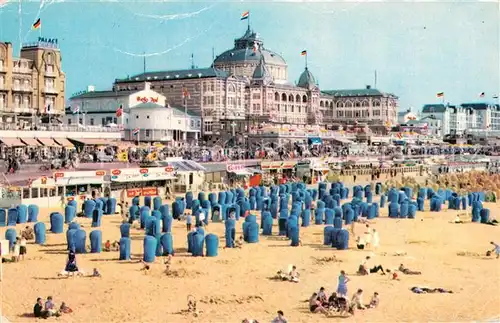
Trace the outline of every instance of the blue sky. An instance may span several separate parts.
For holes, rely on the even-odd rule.
[[[0,40],[12,42],[17,56],[20,43],[37,39],[40,31],[30,31],[32,24],[39,15],[42,21],[41,35],[50,38],[58,38],[63,57],[63,68],[67,77],[67,97],[91,84],[100,89],[109,89],[115,79],[142,72],[143,66],[142,52],[147,53],[147,70],[187,69],[191,63],[190,55],[194,52],[195,64],[201,67],[210,66],[213,46],[216,54],[233,47],[233,40],[243,34],[247,23],[238,19],[243,11],[250,10],[251,26],[264,40],[264,46],[282,54],[289,66],[289,81],[296,81],[304,68],[304,59],[299,52],[307,48],[309,65],[322,90],[356,88],[374,83],[374,70],[378,72],[378,89],[399,95],[401,108],[420,107],[426,103],[441,102],[436,97],[437,92],[445,92],[445,99],[452,103],[493,101],[492,96],[500,91],[499,7],[497,2],[320,2],[316,3],[286,2],[259,3],[255,2],[142,2],[101,2],[49,0],[34,2],[20,1],[4,3],[0,9]],[[479,98],[480,91],[487,93],[484,99]]]

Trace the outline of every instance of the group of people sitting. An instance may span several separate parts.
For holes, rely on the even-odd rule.
[[[361,250],[365,250],[367,248],[371,248],[375,251],[379,246],[380,240],[379,233],[374,228],[370,228],[370,224],[366,224],[366,230],[363,235],[358,235],[356,238],[356,243],[357,249]],[[354,226],[352,230],[354,235],[355,235],[354,228]]]
[[[54,304],[52,296],[48,296],[44,304],[42,298],[38,297],[35,305],[33,310],[35,318],[43,318],[45,319],[55,315],[57,317],[63,314],[73,313],[73,310],[64,303],[66,302],[62,302],[58,310]]]
[[[276,273],[275,279],[284,281],[288,281],[296,283],[300,282],[299,281],[300,274],[299,274],[296,266],[294,265],[290,265],[288,272],[280,270]]]
[[[363,290],[359,288],[350,301],[348,299],[346,295],[340,294],[334,292],[328,297],[324,287],[321,287],[319,291],[312,294],[309,300],[309,310],[313,313],[322,313],[326,315],[329,315],[333,313],[338,313],[341,315],[345,315],[349,314],[354,315],[356,309],[363,310],[369,308],[376,308],[379,304],[380,301],[378,292],[375,292],[372,297],[369,304],[365,304],[363,301]]]

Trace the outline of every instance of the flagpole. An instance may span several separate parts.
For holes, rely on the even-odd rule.
[[[248,26],[248,30],[250,30],[250,12],[248,15],[247,24],[248,22],[247,28]]]
[[[308,54],[306,51],[305,60],[305,67],[307,70],[308,64]]]

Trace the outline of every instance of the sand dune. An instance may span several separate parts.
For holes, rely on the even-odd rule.
[[[176,274],[165,276],[163,262],[158,258],[148,276],[141,271],[142,241],[144,233],[136,229],[131,230],[133,261],[118,262],[118,252],[78,255],[78,265],[88,273],[96,266],[102,273],[103,278],[59,278],[55,275],[64,267],[66,256],[66,234],[48,234],[47,246],[28,245],[28,257],[24,262],[3,264],[2,301],[2,314],[12,322],[34,321],[30,316],[36,297],[53,296],[56,304],[65,301],[74,309],[74,313],[50,320],[73,322],[240,322],[243,318],[256,319],[262,322],[269,322],[281,308],[290,322],[330,322],[337,319],[309,313],[306,299],[323,285],[329,292],[336,290],[337,275],[342,268],[350,277],[349,296],[359,287],[365,291],[365,302],[375,290],[381,294],[380,308],[357,312],[355,317],[341,320],[362,322],[429,321],[468,321],[498,316],[500,304],[500,260],[481,257],[490,246],[488,242],[499,238],[500,228],[481,224],[449,224],[455,214],[454,210],[438,213],[420,212],[417,219],[387,219],[387,210],[383,209],[373,225],[380,233],[381,245],[372,262],[392,269],[403,263],[409,268],[424,272],[421,276],[401,276],[401,281],[393,281],[383,275],[356,276],[355,272],[361,260],[373,251],[346,250],[339,251],[323,246],[323,225],[301,228],[302,247],[291,247],[289,241],[278,236],[260,237],[259,244],[245,244],[242,250],[220,248],[217,258],[193,258],[185,252],[187,247],[185,224],[177,221],[173,223],[174,243],[177,253],[173,259],[171,268]],[[301,274],[301,282],[297,284],[271,280],[276,271],[287,268],[289,264],[296,264]],[[102,225],[103,239],[119,240],[119,216],[104,217]],[[440,287],[453,290],[455,294],[414,294],[409,289],[413,286]],[[187,299],[191,295],[197,299],[200,314],[196,317],[187,312]],[[223,247],[224,224],[209,224],[207,231],[219,235]],[[498,214],[499,206],[485,203],[493,215]],[[90,220],[84,220],[84,229],[90,234]],[[397,251],[405,251],[407,256],[392,256]],[[49,210],[44,210],[42,219],[46,221]],[[361,233],[364,226],[359,224],[356,230]],[[237,234],[241,233],[241,222],[237,226]],[[0,228],[0,235],[4,236],[6,228]],[[272,231],[277,232],[277,224]],[[334,255],[338,261],[332,261]]]

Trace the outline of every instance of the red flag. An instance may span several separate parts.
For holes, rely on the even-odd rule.
[[[117,117],[121,117],[123,114],[123,108],[121,104],[118,109],[116,111],[116,115]]]

